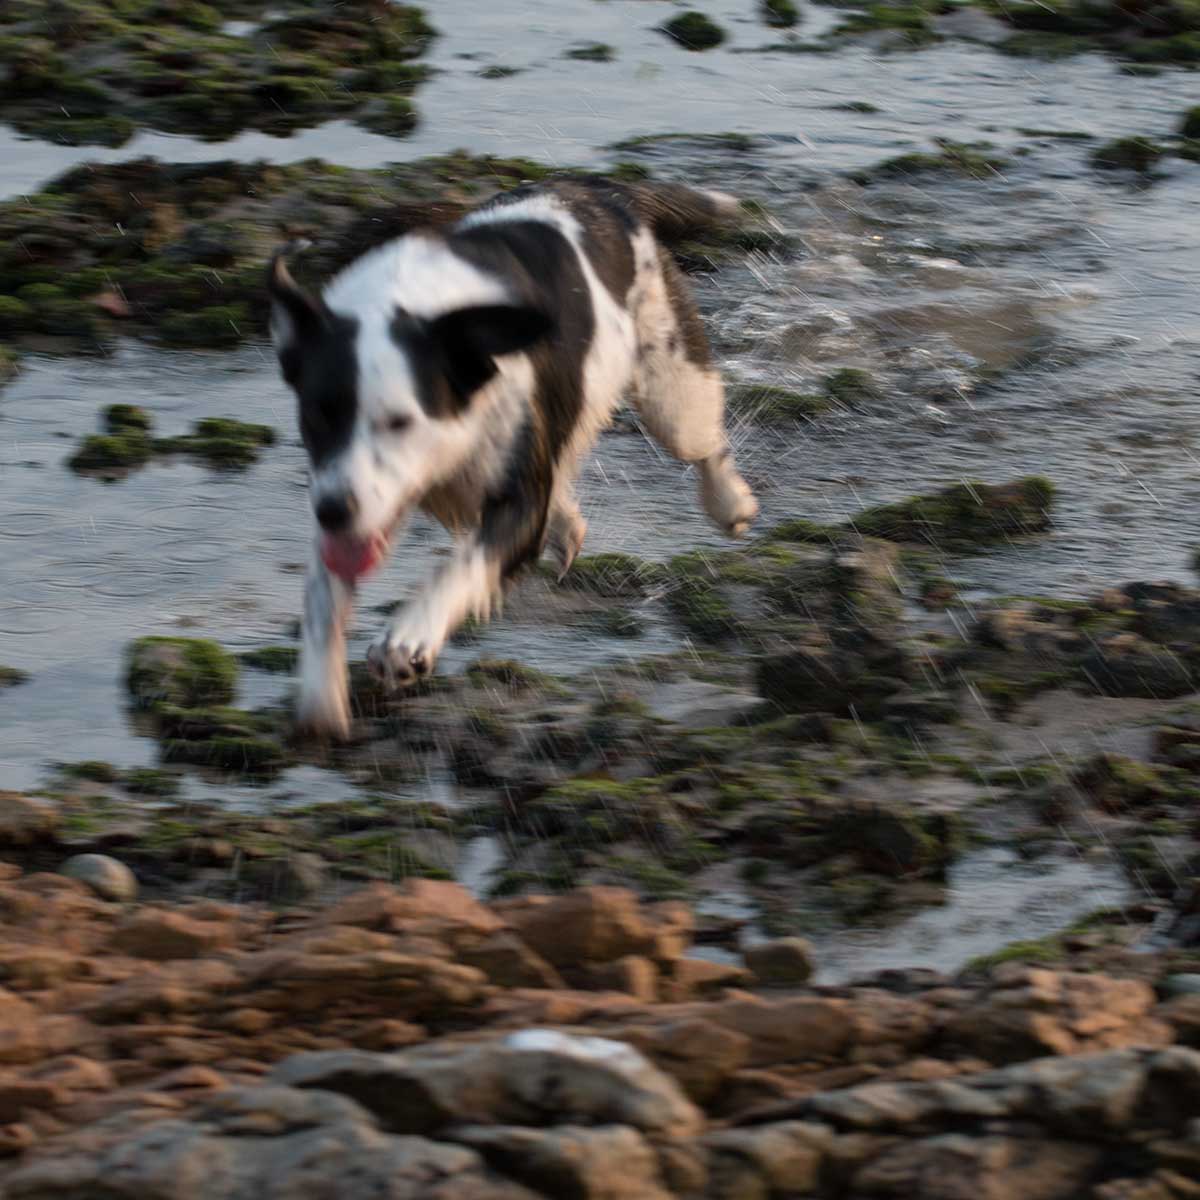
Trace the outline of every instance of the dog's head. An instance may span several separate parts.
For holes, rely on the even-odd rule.
[[[476,449],[480,396],[497,372],[496,358],[530,348],[550,332],[552,318],[532,307],[502,303],[461,307],[434,317],[418,317],[393,304],[373,303],[359,311],[338,311],[297,284],[285,264],[286,249],[275,255],[268,271],[271,333],[285,380],[298,396],[300,429],[310,462],[310,496],[321,531],[321,553],[329,569],[350,582],[372,569],[383,557],[394,529],[431,488],[456,474]]]

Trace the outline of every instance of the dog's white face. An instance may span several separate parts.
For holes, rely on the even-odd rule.
[[[433,487],[457,474],[475,449],[477,396],[496,373],[495,357],[528,348],[550,330],[550,319],[536,310],[514,305],[474,305],[430,318],[416,317],[396,305],[374,306],[358,315],[341,314],[299,289],[278,260],[271,274],[271,332],[286,380],[298,396],[301,434],[310,460],[310,499],[321,530],[321,555],[328,569],[350,583],[380,564],[399,525]]]

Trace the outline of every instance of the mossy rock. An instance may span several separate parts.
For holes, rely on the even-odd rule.
[[[614,46],[603,43],[588,43],[568,50],[564,56],[577,61],[598,62],[604,63],[614,61],[617,56]]]
[[[938,43],[943,39],[933,28],[931,20],[938,7],[921,3],[887,3],[869,4],[865,9],[854,12],[833,31],[834,36],[850,36],[883,31],[895,34],[903,45],[914,49]]]
[[[0,690],[15,687],[27,681],[30,677],[29,673],[10,666],[0,665]]]
[[[759,8],[762,19],[770,28],[784,29],[793,27],[800,22],[800,12],[793,0],[760,0]]]
[[[191,434],[169,439],[161,439],[154,443],[154,449],[160,453],[183,453],[202,458],[214,467],[238,467],[248,465],[258,460],[262,447],[275,444],[276,432],[269,426],[244,422],[230,418],[205,418],[196,422]]]
[[[416,127],[418,119],[415,106],[411,100],[402,96],[391,96],[376,103],[364,111],[358,120],[359,124],[370,131],[388,136],[397,137],[406,135]]]
[[[848,525],[863,536],[897,542],[924,543],[947,549],[959,549],[1044,531],[1050,527],[1055,491],[1053,484],[1041,477],[1026,477],[1007,484],[993,485],[978,483],[958,484],[936,493],[863,510]]]
[[[122,773],[121,784],[126,791],[136,795],[146,795],[164,798],[174,797],[180,791],[180,778],[176,773],[148,767],[131,769]]]
[[[1152,140],[1141,137],[1125,137],[1108,142],[1096,149],[1091,156],[1092,165],[1101,170],[1120,170],[1142,174],[1148,174],[1165,155],[1164,149]]]
[[[860,404],[879,399],[881,395],[881,390],[873,375],[869,371],[859,368],[841,368],[825,378],[823,382],[823,390],[829,400],[847,408],[853,408]]]
[[[783,425],[812,419],[828,411],[833,406],[828,395],[806,393],[770,384],[742,384],[730,387],[727,392],[727,409],[736,417],[743,417],[758,424]]]
[[[1194,140],[1200,139],[1200,104],[1186,111],[1179,126],[1179,134],[1183,139]]]
[[[202,766],[229,772],[253,775],[271,774],[286,765],[286,757],[280,744],[269,738],[222,735],[204,739],[165,739],[159,744],[163,762]]]
[[[998,175],[1008,164],[1005,158],[990,152],[991,148],[988,144],[963,144],[944,139],[934,139],[940,150],[936,153],[918,152],[893,157],[865,170],[851,174],[852,179],[864,186],[883,181],[893,181],[932,175],[958,175],[976,179],[988,179]]]
[[[691,51],[704,51],[720,45],[727,39],[723,29],[703,13],[692,10],[677,15],[660,27],[662,32],[684,48]]]
[[[165,702],[188,708],[226,704],[233,699],[238,677],[237,659],[211,640],[180,637],[151,636],[137,639],[127,651],[126,686],[136,706],[143,708],[152,708]]]
[[[665,600],[671,612],[687,632],[705,642],[721,641],[733,634],[738,624],[734,610],[723,590],[719,569],[712,556],[701,552],[694,552],[672,558],[667,568],[669,582]]]
[[[153,428],[153,419],[145,409],[131,404],[117,404],[107,407],[104,411],[105,424],[109,433],[117,435],[130,432],[148,433]]]
[[[68,777],[102,783],[112,784],[117,782],[120,777],[120,771],[111,763],[100,760],[86,760],[77,762],[60,764],[59,771]]]
[[[238,655],[239,660],[246,665],[265,672],[287,674],[294,672],[299,662],[299,648],[291,646],[268,646],[245,652]]]
[[[663,581],[664,573],[660,566],[624,553],[611,552],[577,557],[562,581],[562,587],[604,597],[641,596]]]
[[[75,471],[91,471],[124,470],[143,465],[153,456],[153,444],[145,432],[137,429],[127,429],[120,433],[87,436],[82,445],[68,461],[68,465]]]
[[[8,76],[0,114],[27,133],[71,144],[121,144],[140,126],[220,140],[249,127],[283,135],[346,113],[363,113],[379,102],[386,106],[424,77],[405,62],[421,53],[434,34],[418,10],[402,4],[381,4],[371,0],[316,0],[277,16],[263,0],[225,0],[221,5],[104,1],[100,5],[64,0],[49,8],[38,0],[9,0],[0,10],[0,69]],[[244,38],[224,29],[226,16],[248,17],[264,22]],[[46,37],[30,37],[33,28]]]

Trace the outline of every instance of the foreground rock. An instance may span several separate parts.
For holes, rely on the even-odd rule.
[[[608,886],[482,905],[454,884],[429,880],[361,888],[322,908],[277,909],[203,901],[180,906],[106,902],[77,879],[3,869],[0,884],[0,1189],[16,1200],[210,1200],[242,1195],[335,1196],[619,1200],[796,1196],[982,1195],[1111,1200],[1118,1178],[1180,1197],[1199,1175],[1190,1119],[1200,1095],[1200,1011],[1169,956],[1109,957],[1110,974],[1006,965],[948,980],[929,972],[893,973],[848,988],[806,986],[812,952],[799,938],[763,944],[748,955],[761,983],[788,987],[756,995],[751,971],[688,957],[695,918],[683,904],[640,904],[632,893]],[[1146,972],[1162,977],[1162,1002]],[[1080,1191],[1101,1178],[1110,1191]]]

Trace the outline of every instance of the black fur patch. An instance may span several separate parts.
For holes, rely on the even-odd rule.
[[[632,239],[638,227],[638,222],[630,207],[628,193],[623,189],[606,181],[581,178],[562,182],[554,189],[563,199],[572,215],[581,223],[583,248],[591,266],[604,286],[619,304],[625,304],[635,276],[635,264]]]
[[[285,376],[298,395],[300,434],[313,464],[317,466],[339,452],[349,443],[357,416],[359,371],[355,349],[358,324],[356,319],[327,312],[322,327],[303,344],[285,352],[290,361],[283,361]]]
[[[595,317],[583,268],[571,243],[553,226],[533,219],[483,223],[453,232],[446,237],[451,250],[478,269],[503,280],[513,303],[555,315],[554,332],[529,350],[536,384],[524,428],[514,441],[503,481],[485,500],[482,522],[482,540],[499,556],[505,577],[541,553],[558,458],[580,417],[583,404],[583,365],[595,333]]]
[[[693,364],[702,367],[710,367],[712,360],[708,340],[698,312],[684,276],[669,252],[660,246],[659,260],[668,298],[682,343],[684,357]]]

